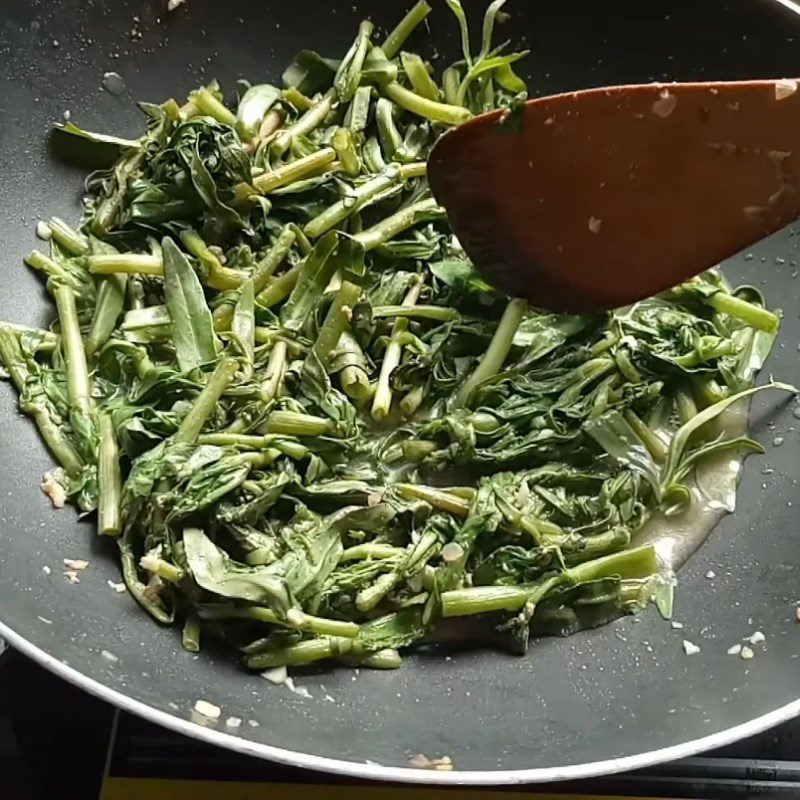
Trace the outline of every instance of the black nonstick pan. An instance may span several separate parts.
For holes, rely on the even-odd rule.
[[[67,679],[109,701],[173,729],[242,752],[295,765],[370,778],[447,783],[500,784],[575,778],[645,766],[730,742],[800,713],[800,625],[795,614],[800,597],[800,410],[765,393],[752,402],[751,432],[767,450],[746,463],[737,507],[680,573],[673,628],[653,611],[566,639],[537,640],[525,659],[486,650],[415,655],[396,673],[332,670],[299,677],[304,696],[244,672],[227,655],[184,653],[176,630],[158,628],[131,600],[108,585],[120,580],[115,553],[69,510],[53,512],[38,486],[51,461],[32,426],[18,414],[13,388],[0,384],[0,634],[17,648]],[[216,76],[229,89],[237,77],[275,81],[294,52],[304,46],[333,54],[343,52],[363,15],[383,26],[394,24],[406,8],[407,0],[294,0],[190,0],[169,14],[164,0],[3,0],[0,9],[0,318],[46,324],[43,288],[22,265],[40,215],[78,218],[81,173],[50,155],[47,131],[68,112],[86,128],[136,135],[143,122],[133,102],[179,96]],[[594,85],[667,80],[798,76],[800,16],[771,0],[557,2],[514,0],[507,35],[530,46],[529,83],[540,94]],[[730,280],[763,288],[769,305],[785,310],[780,337],[764,373],[789,382],[800,380],[800,254],[792,227],[723,265]],[[439,0],[431,21],[439,51],[455,50],[457,29]],[[766,638],[750,662],[725,651],[758,629]],[[191,720],[196,701],[207,700],[222,708],[221,721],[209,728]],[[409,757],[452,757],[454,772],[410,769]],[[78,586],[63,577],[63,558],[91,560]],[[114,95],[103,87],[103,75],[113,71],[124,79]],[[693,656],[684,653],[684,638],[701,647]],[[228,716],[243,720],[238,728],[224,725]],[[483,1],[464,4],[479,14]]]

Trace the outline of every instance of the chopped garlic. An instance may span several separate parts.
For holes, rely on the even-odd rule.
[[[223,250],[220,246],[216,245],[209,245],[208,249],[219,261],[223,265],[225,265],[227,261]]]
[[[448,756],[444,756],[440,758],[430,759],[422,754],[413,755],[409,760],[409,764],[412,768],[433,770],[440,771],[452,771],[454,767],[452,759]]]
[[[455,562],[462,558],[464,554],[464,549],[457,542],[448,542],[443,548],[441,553],[443,560],[447,563]]]
[[[292,678],[291,677],[287,677],[283,684],[292,692],[305,699],[312,699],[312,695],[305,686],[296,686]]]
[[[683,647],[686,655],[692,655],[698,653],[701,649],[700,647],[687,640],[683,640]]]
[[[85,560],[80,559],[76,559],[64,558],[63,561],[64,566],[69,570],[76,571],[84,571],[89,566],[89,562]]]
[[[668,117],[676,108],[678,101],[677,97],[669,92],[666,88],[659,93],[659,99],[652,104],[651,109],[653,113],[662,118]]]
[[[296,627],[302,627],[306,620],[305,614],[299,608],[290,608],[286,614],[286,620],[292,625]]]
[[[70,584],[79,584],[80,580],[76,571],[72,570],[68,570],[64,573],[67,578]]]
[[[765,211],[765,208],[761,206],[746,206],[742,208],[743,215],[748,219],[752,221],[757,221]]]
[[[784,99],[790,96],[796,92],[798,87],[797,81],[790,79],[781,79],[775,82],[775,99],[779,101]]]
[[[203,700],[198,700],[193,709],[199,714],[210,719],[215,720],[219,718],[221,714],[221,709],[217,706]]]
[[[285,666],[280,666],[261,673],[261,677],[277,685],[284,684],[288,677],[288,673]]]
[[[744,660],[749,660],[753,658],[755,654],[753,650],[749,646],[744,646],[741,650],[740,657]]]
[[[67,499],[67,495],[65,489],[59,481],[57,471],[46,473],[40,486],[41,490],[50,498],[53,507],[59,509],[64,508]]]
[[[230,728],[238,728],[241,726],[242,722],[241,718],[235,717],[230,717],[225,720],[225,725]]]
[[[588,227],[591,232],[595,234],[599,233],[602,227],[602,219],[591,216],[588,221]]]
[[[127,591],[127,588],[125,584],[121,582],[117,583],[108,579],[107,583],[109,587],[118,593],[123,593]]]
[[[712,570],[708,570],[705,576],[708,579],[712,579],[716,578],[716,573]]]
[[[157,547],[147,552],[140,560],[140,567],[147,572],[157,573],[161,561],[162,545],[159,544]]]
[[[672,621],[670,626],[674,629],[678,630],[683,629],[684,626],[682,622]]]
[[[770,150],[767,154],[770,159],[775,163],[780,166],[782,163],[784,161],[792,156],[792,151],[784,151]]]
[[[186,0],[168,0],[167,5],[167,12],[171,12],[175,10],[186,2]]]
[[[727,655],[739,655],[742,651],[742,645],[737,643],[729,648],[727,651]]]
[[[749,641],[752,645],[756,645],[765,642],[766,638],[762,631],[756,631],[749,637]]]

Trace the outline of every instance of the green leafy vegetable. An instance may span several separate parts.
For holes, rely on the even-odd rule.
[[[216,341],[211,313],[207,305],[200,282],[189,261],[170,238],[165,238],[162,243],[162,250],[164,254],[164,295],[167,310],[169,314],[177,361],[182,370],[187,371],[215,360],[217,352]]]
[[[226,597],[231,597],[269,606],[280,616],[285,616],[292,607],[292,600],[284,581],[267,568],[248,567],[234,563],[225,552],[217,548],[200,529],[188,528],[183,531],[183,540],[187,562],[198,585],[209,592]]]
[[[236,127],[238,132],[247,140],[251,139],[257,135],[267,113],[283,97],[280,89],[269,84],[261,84],[249,87],[239,101],[237,112],[237,120]]]
[[[484,17],[479,48],[473,52],[466,14],[459,0],[447,0],[461,32],[463,57],[439,74],[412,48],[432,7],[421,0],[381,42],[365,20],[342,59],[301,51],[283,75],[284,88],[239,82],[235,101],[213,83],[197,88],[184,104],[142,105],[148,123],[141,139],[117,139],[64,126],[56,137],[88,149],[95,167],[80,228],[50,218],[50,253],[32,252],[25,261],[44,278],[59,315],[51,331],[0,322],[0,362],[57,463],[44,488],[97,517],[99,533],[117,539],[123,578],[133,599],[159,623],[181,625],[183,645],[195,653],[211,633],[238,647],[252,670],[335,661],[379,669],[397,669],[403,649],[434,641],[482,642],[523,654],[531,634],[564,635],[604,623],[653,599],[663,607],[673,580],[647,537],[648,519],[690,506],[695,470],[722,453],[735,459],[760,449],[735,422],[770,351],[780,319],[751,286],[733,289],[714,271],[634,306],[604,315],[568,316],[540,311],[495,290],[468,260],[427,186],[426,161],[440,134],[486,109],[505,109],[504,128],[523,124],[526,86],[513,69],[524,55],[493,44],[506,0],[492,2]]]

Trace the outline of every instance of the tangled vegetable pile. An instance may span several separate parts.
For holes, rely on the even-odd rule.
[[[492,44],[504,0],[490,4],[475,55],[459,0],[446,0],[462,27],[463,57],[436,80],[432,66],[404,46],[431,9],[420,1],[385,39],[365,20],[341,62],[303,50],[283,75],[283,86],[239,84],[237,100],[229,105],[216,84],[197,89],[184,104],[143,105],[148,132],[136,141],[96,135],[67,124],[59,133],[117,161],[89,178],[86,213],[77,231],[56,218],[39,226],[52,252],[30,254],[28,265],[44,273],[59,314],[51,331],[0,323],[0,358],[60,467],[44,484],[51,497],[97,514],[99,533],[118,540],[125,583],[132,597],[160,623],[182,625],[184,647],[199,650],[202,636],[221,638],[243,651],[248,667],[259,670],[333,659],[374,667],[397,667],[402,649],[444,638],[489,641],[524,653],[530,633],[571,633],[643,607],[665,576],[652,545],[636,545],[636,533],[654,512],[672,513],[692,504],[691,477],[697,462],[714,452],[747,453],[759,446],[713,425],[751,386],[776,334],[778,320],[752,288],[732,290],[713,272],[630,308],[595,317],[542,313],[497,292],[481,278],[455,240],[426,183],[426,157],[446,129],[488,109],[514,107],[526,89],[512,66],[523,55]]]

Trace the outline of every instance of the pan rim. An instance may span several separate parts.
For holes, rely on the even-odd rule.
[[[800,715],[800,698],[746,722],[687,742],[631,755],[574,765],[508,770],[433,771],[358,762],[310,754],[252,741],[233,734],[205,727],[156,708],[109,687],[66,664],[30,642],[0,620],[0,634],[10,646],[73,685],[116,707],[180,734],[245,755],[294,767],[366,780],[411,784],[447,786],[509,786],[585,779],[640,769],[692,756],[753,736]]]

